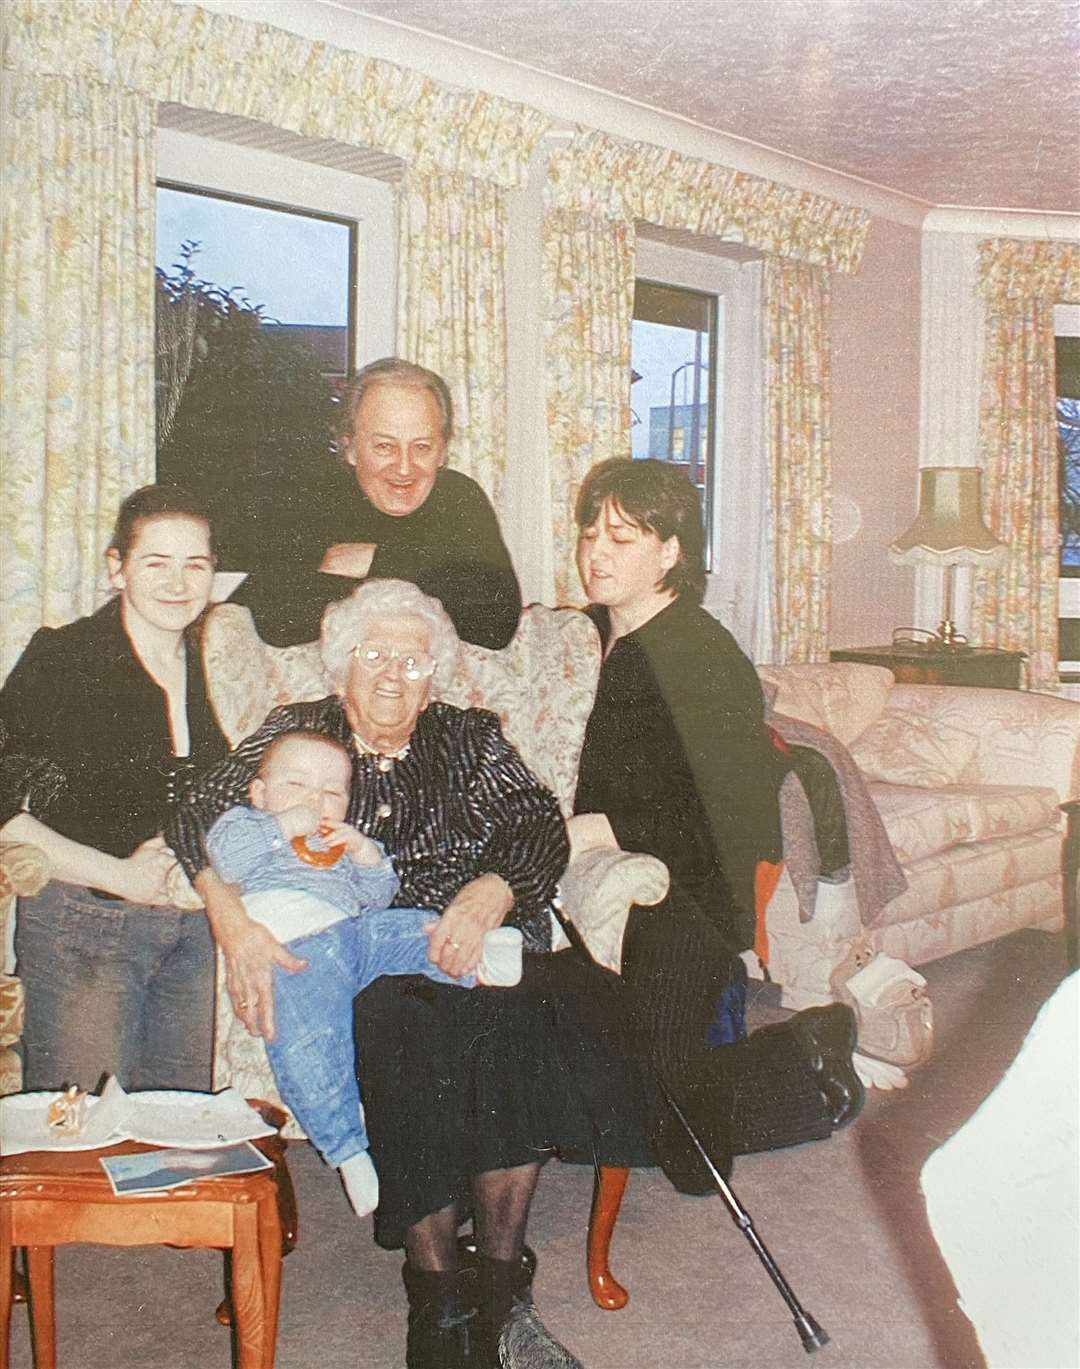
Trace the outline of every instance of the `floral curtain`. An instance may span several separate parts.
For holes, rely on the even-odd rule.
[[[499,512],[506,457],[506,350],[505,275],[507,224],[504,191],[492,184],[449,175],[434,175],[408,171],[399,196],[399,277],[398,348],[400,355],[440,372],[451,388],[455,411],[455,434],[449,461],[484,486]]]
[[[864,210],[657,146],[620,141],[598,132],[582,133],[570,146],[553,155],[548,164],[550,204],[613,219],[641,221],[748,245],[770,254],[797,259],[850,274],[859,270],[870,220]]]
[[[0,413],[3,500],[0,509],[0,541],[4,547],[0,607],[3,634],[0,675],[6,675],[29,636],[42,622],[61,623],[92,610],[114,512],[125,493],[154,478],[155,461],[153,280],[154,139],[152,103],[147,97],[95,82],[6,72],[3,100],[2,172],[4,189],[0,305],[0,371],[4,400]]]
[[[774,659],[780,662],[819,661],[828,659],[832,525],[831,500],[829,282],[825,271],[786,259],[769,258],[764,265],[764,303],[766,338],[766,387],[770,496],[775,564],[772,611]]]
[[[972,618],[973,633],[982,643],[1028,653],[1029,687],[1037,689],[1057,684],[1058,641],[1059,509],[1057,438],[1055,417],[1054,304],[1080,302],[1080,247],[1053,241],[988,240],[979,246],[979,279],[986,306],[983,382],[980,400],[980,444],[984,453],[986,521],[1008,550],[1000,571],[975,573]]]
[[[556,602],[563,605],[582,602],[575,562],[576,529],[573,512],[582,479],[593,464],[612,457],[630,457],[630,362],[634,283],[634,230],[631,224],[564,209],[550,209],[544,219],[545,330],[549,461],[551,466]]]

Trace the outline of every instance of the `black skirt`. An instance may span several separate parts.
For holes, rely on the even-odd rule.
[[[648,1142],[649,1104],[628,1045],[622,995],[613,975],[585,962],[575,951],[525,955],[523,979],[517,988],[463,990],[418,978],[382,978],[357,998],[356,1028],[360,1082],[372,1155],[381,1182],[375,1239],[387,1249],[402,1246],[407,1227],[455,1202],[465,1216],[471,1205],[471,1176],[557,1156],[567,1162],[637,1167],[654,1163]]]

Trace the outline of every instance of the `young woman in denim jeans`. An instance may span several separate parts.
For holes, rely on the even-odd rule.
[[[210,527],[201,503],[175,487],[151,484],[124,500],[106,558],[115,596],[98,612],[59,629],[42,628],[34,635],[0,692],[0,838],[34,843],[47,855],[52,880],[42,893],[19,903],[15,946],[18,970],[26,989],[25,1087],[40,1090],[74,1083],[91,1090],[109,1072],[127,1087],[209,1087],[213,1022],[213,945],[205,916],[172,908],[166,880],[176,861],[160,836],[169,807],[189,774],[217,761],[228,749],[208,703],[196,625],[210,598],[214,569]]]

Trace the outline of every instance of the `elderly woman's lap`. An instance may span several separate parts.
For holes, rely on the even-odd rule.
[[[357,999],[357,1035],[366,1118],[382,1193],[376,1232],[379,1242],[391,1249],[403,1244],[405,1228],[455,1202],[467,1212],[473,1175],[559,1157],[570,1162],[641,1165],[653,1163],[645,1139],[645,1104],[637,1071],[626,1055],[622,1011],[617,992],[599,992],[598,971],[571,953],[526,956],[522,984],[513,990],[462,990],[413,979],[382,979]]]

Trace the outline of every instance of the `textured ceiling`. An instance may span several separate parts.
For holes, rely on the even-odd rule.
[[[934,204],[1080,212],[1080,0],[659,0],[335,0],[339,5],[443,37],[616,94]]]

